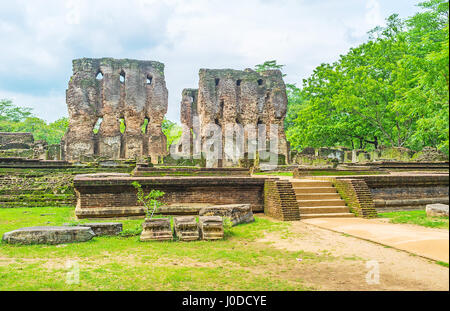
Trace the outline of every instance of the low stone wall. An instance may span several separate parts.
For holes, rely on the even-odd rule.
[[[425,171],[449,171],[449,162],[422,162],[400,161],[377,161],[375,162],[370,162],[362,164],[354,163],[348,163],[344,164],[349,168],[354,168],[363,167],[368,168],[372,170],[379,170],[400,171],[404,170]]]
[[[72,167],[72,164],[66,161],[52,160],[29,159],[16,157],[12,157],[10,158],[0,158],[0,168],[10,168],[8,167],[15,168],[68,168]]]
[[[330,180],[334,182],[349,179],[360,180],[364,181],[370,191],[373,203],[378,212],[402,211],[409,210],[424,210],[427,204],[439,203],[448,204],[449,200],[449,174],[415,174],[413,175],[374,175],[343,177],[339,176],[333,177],[315,177],[315,179],[321,179]]]
[[[0,132],[0,150],[11,149],[31,149],[33,148],[34,140],[33,135],[32,133],[20,132]]]
[[[14,159],[10,162],[4,159],[0,159],[0,192],[0,208],[29,207],[61,206],[74,206],[76,202],[73,186],[73,179],[75,175],[102,172],[131,172],[133,166],[110,167],[82,165],[74,165],[61,161],[43,161],[35,160],[31,161],[22,159]]]
[[[293,171],[293,178],[300,178],[310,176],[325,176],[346,175],[367,175],[367,174],[371,175],[387,173],[382,170],[374,169],[367,167],[356,167],[348,169],[324,168],[295,168]]]
[[[148,177],[157,176],[250,176],[250,172],[249,169],[243,168],[210,168],[188,167],[147,167],[138,165],[133,172],[133,176],[144,176]]]
[[[267,178],[239,177],[232,177],[226,176],[214,177],[100,177],[95,176],[75,176],[74,185],[77,198],[76,213],[78,218],[96,217],[139,216],[144,215],[144,209],[141,203],[137,201],[136,189],[130,184],[135,181],[140,182],[145,193],[154,189],[166,192],[161,200],[166,204],[180,204],[184,203],[233,204],[243,203],[250,204],[253,212],[262,212],[264,208],[264,184]]]

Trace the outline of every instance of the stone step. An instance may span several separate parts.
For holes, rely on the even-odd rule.
[[[301,207],[307,207],[326,206],[330,206],[328,207],[335,206],[346,206],[344,201],[341,199],[328,199],[324,200],[297,200],[297,201]]]
[[[306,214],[300,215],[301,220],[302,219],[319,218],[347,218],[354,217],[356,216],[352,213],[328,213],[324,214]]]
[[[302,216],[306,214],[317,214],[338,213],[349,213],[349,208],[346,206],[322,206],[318,207],[299,207],[301,217]]]
[[[331,182],[323,181],[291,181],[292,185],[294,188],[301,187],[333,187]]]
[[[313,193],[315,194],[320,193],[337,193],[336,189],[333,187],[293,187],[293,189],[296,194],[300,194]]]
[[[317,200],[326,199],[324,200],[331,199],[341,199],[340,195],[337,193],[299,193],[301,194],[296,194],[297,201],[298,200]]]

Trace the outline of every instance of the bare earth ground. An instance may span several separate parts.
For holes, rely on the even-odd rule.
[[[322,253],[327,253],[332,256],[340,258],[329,262],[325,261],[321,262],[304,264],[299,260],[297,274],[292,276],[302,278],[306,284],[320,290],[444,290],[449,291],[449,269],[439,265],[435,262],[401,251],[339,233],[319,228],[300,221],[296,221],[292,223],[289,233],[270,232],[262,239],[257,240],[261,242],[270,243],[273,247],[293,251],[303,250],[307,252]],[[376,260],[379,265],[379,284],[367,284],[365,275],[370,271],[366,266],[366,262]]]

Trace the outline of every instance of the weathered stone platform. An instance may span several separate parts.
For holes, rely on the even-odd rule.
[[[27,227],[8,232],[3,235],[3,241],[10,244],[58,244],[78,242],[84,242],[92,239],[95,235],[91,228],[78,226],[37,226],[35,227]]]

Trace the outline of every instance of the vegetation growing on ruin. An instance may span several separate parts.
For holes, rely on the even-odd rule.
[[[389,16],[385,27],[377,27],[369,32],[370,39],[365,43],[350,49],[348,53],[340,56],[336,62],[329,64],[322,64],[316,68],[311,76],[304,80],[302,88],[288,87],[289,104],[285,124],[287,137],[292,148],[300,150],[305,147],[335,146],[339,145],[353,148],[370,149],[382,146],[405,147],[420,151],[425,146],[437,147],[448,155],[449,145],[449,3],[445,0],[429,0],[418,4],[422,11],[402,21],[396,14]]]

